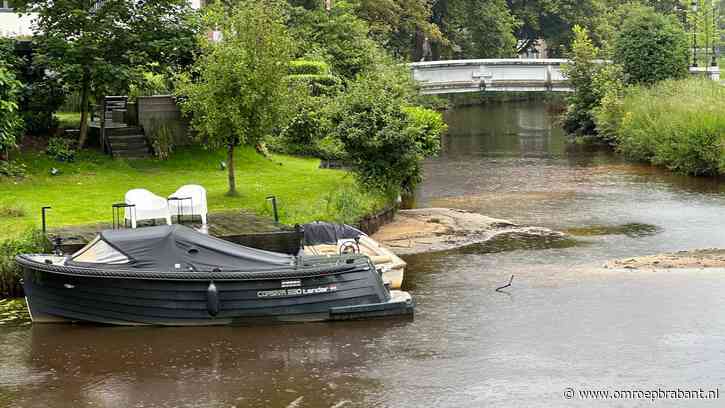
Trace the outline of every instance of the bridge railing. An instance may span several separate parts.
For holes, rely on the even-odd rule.
[[[569,61],[565,59],[473,59],[469,60],[453,60],[409,63],[413,77],[421,85],[421,94],[440,94],[487,91],[494,92],[567,92],[574,91],[562,70],[562,66]],[[718,81],[721,73],[718,67],[707,68],[691,68],[691,74],[696,75],[702,75]],[[600,60],[600,64],[608,61]]]

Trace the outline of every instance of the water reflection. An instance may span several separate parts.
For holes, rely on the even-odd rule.
[[[418,305],[414,321],[375,321],[279,326],[214,328],[119,328],[76,325],[62,326],[0,327],[0,406],[41,407],[167,407],[444,407],[591,406],[591,402],[562,399],[565,387],[637,388],[722,386],[725,374],[720,356],[725,352],[725,301],[725,270],[645,272],[603,270],[601,262],[612,258],[688,248],[725,246],[725,190],[717,180],[677,176],[649,166],[627,163],[605,151],[569,147],[544,103],[523,103],[464,108],[446,114],[451,128],[440,157],[425,164],[426,177],[417,194],[418,205],[452,206],[525,223],[567,229],[576,239],[566,245],[532,245],[504,241],[457,251],[409,257],[404,287],[412,292]],[[516,275],[507,295],[494,290]],[[720,401],[697,401],[691,406],[722,406]]]

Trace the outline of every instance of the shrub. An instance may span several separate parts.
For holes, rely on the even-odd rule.
[[[14,261],[15,256],[22,253],[47,253],[52,249],[50,243],[42,232],[36,229],[29,229],[20,238],[7,240],[0,242],[0,296],[7,297],[22,296],[22,285],[20,284],[22,277],[22,269]]]
[[[70,139],[59,137],[54,137],[49,140],[46,150],[46,154],[58,161],[63,162],[73,162],[75,159],[76,149],[75,151],[76,141]]]
[[[437,152],[439,140],[431,134],[418,129],[403,108],[412,97],[414,92],[411,87],[409,74],[404,68],[389,66],[382,69],[363,74],[350,84],[347,91],[339,96],[332,105],[334,110],[331,115],[333,130],[332,135],[340,140],[355,174],[360,182],[369,188],[390,192],[397,191],[401,188],[412,191],[421,176],[419,164],[422,159]]]
[[[594,87],[593,78],[600,67],[596,60],[599,55],[599,49],[595,47],[586,29],[579,26],[573,26],[574,38],[571,51],[567,56],[570,62],[563,66],[563,70],[575,90],[567,98],[567,108],[563,120],[564,129],[569,133],[593,134],[595,127],[591,112],[599,102],[597,93]]]
[[[695,175],[708,175],[725,174],[725,92],[725,88],[710,80],[693,78],[685,80],[668,80],[651,87],[639,86],[628,89],[619,107],[600,111],[596,119],[616,129],[615,135],[618,150],[630,158],[664,166],[676,172]]]
[[[13,161],[0,161],[0,175],[8,177],[21,178],[25,176],[27,172],[27,167],[25,164]]]
[[[321,159],[328,160],[340,160],[344,161],[346,157],[345,147],[339,139],[331,135],[329,135],[320,139],[316,143],[316,153]]]
[[[149,138],[156,158],[160,160],[167,160],[175,148],[173,131],[170,126],[166,124],[155,127],[149,134]]]
[[[289,67],[289,75],[330,75],[330,68],[328,64],[323,61],[307,60],[295,60],[290,62]]]
[[[9,149],[16,147],[17,141],[23,130],[23,123],[21,118],[18,104],[22,85],[16,78],[12,71],[0,60],[0,159],[2,159]]]
[[[614,42],[614,62],[623,65],[626,83],[631,84],[650,84],[663,80],[673,78],[682,78],[688,75],[688,59],[689,49],[687,37],[681,25],[674,15],[666,15],[658,13],[650,7],[635,7],[630,9],[630,14],[624,21]]]
[[[317,156],[317,141],[326,135],[327,128],[327,121],[325,115],[324,108],[327,98],[316,98],[309,96],[301,98],[298,105],[298,110],[289,122],[281,132],[274,145],[275,150],[288,154]]]

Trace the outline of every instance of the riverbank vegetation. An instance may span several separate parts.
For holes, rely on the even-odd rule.
[[[607,101],[596,112],[595,120],[599,129],[606,129],[608,139],[613,140],[617,150],[629,158],[663,166],[680,173],[695,175],[716,175],[725,174],[725,87],[711,80],[700,78],[661,81],[653,86],[640,85],[626,89],[623,96],[617,100]]]
[[[654,8],[635,4],[618,7],[613,12],[611,41],[596,45],[590,32],[582,27],[574,26],[574,38],[565,70],[576,89],[567,99],[568,107],[563,119],[565,130],[572,134],[589,138],[609,145],[631,159],[664,166],[675,172],[694,175],[716,175],[725,173],[725,89],[717,82],[702,78],[689,78],[688,67],[691,52],[682,22],[675,15],[661,12]]]

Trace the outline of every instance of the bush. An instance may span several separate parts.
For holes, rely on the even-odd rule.
[[[6,61],[6,65],[14,71],[16,77],[23,85],[18,102],[19,110],[24,123],[25,131],[30,134],[37,135],[42,135],[47,133],[49,129],[57,127],[58,123],[52,115],[63,103],[65,95],[62,85],[56,73],[52,70],[40,59],[35,57],[35,44],[23,43],[5,39],[0,45],[0,61]]]
[[[77,142],[70,139],[59,137],[54,137],[49,140],[46,150],[46,154],[56,160],[62,162],[73,162],[75,159],[76,150],[75,149]]]
[[[0,242],[0,296],[5,297],[9,297],[22,296],[22,285],[20,284],[22,277],[22,269],[14,261],[15,256],[22,253],[46,253],[50,252],[52,248],[50,243],[42,232],[36,229],[29,229],[24,235],[17,239],[7,240]]]
[[[390,192],[398,192],[401,188],[411,191],[421,177],[419,164],[425,157],[435,154],[439,145],[438,137],[418,126],[403,109],[414,93],[409,74],[404,67],[389,66],[376,71],[365,73],[349,84],[348,90],[337,98],[332,105],[333,109],[331,120],[333,128],[332,135],[339,139],[358,179],[365,187]]]
[[[16,147],[18,138],[21,136],[23,129],[23,123],[21,118],[18,104],[21,91],[21,84],[16,78],[12,71],[0,61],[0,160],[4,157],[9,149]]]
[[[650,7],[635,7],[630,9],[630,14],[624,21],[614,42],[614,62],[623,66],[626,84],[651,84],[662,80],[674,78],[682,78],[688,75],[688,63],[689,47],[686,34],[674,15],[665,15],[658,13]]]
[[[615,137],[618,144],[617,149],[630,158],[664,166],[676,172],[695,175],[708,175],[725,174],[725,92],[725,88],[711,80],[693,78],[685,80],[670,80],[659,83],[653,87],[637,86],[627,90],[621,102],[604,105],[597,115],[597,122],[616,129]]]
[[[156,158],[160,160],[167,160],[175,148],[173,132],[169,125],[163,124],[156,127],[149,133],[149,138]]]
[[[330,70],[329,65],[323,61],[307,60],[295,60],[290,62],[289,71],[289,75],[330,75]]]
[[[300,98],[298,106],[298,110],[289,122],[281,132],[279,137],[272,145],[275,150],[285,154],[318,156],[317,145],[317,141],[324,137],[327,132],[327,120],[325,116],[324,107],[327,102],[327,98],[318,98],[308,96]]]
[[[21,178],[25,176],[27,171],[27,165],[13,161],[0,161],[0,175],[8,177]]]

